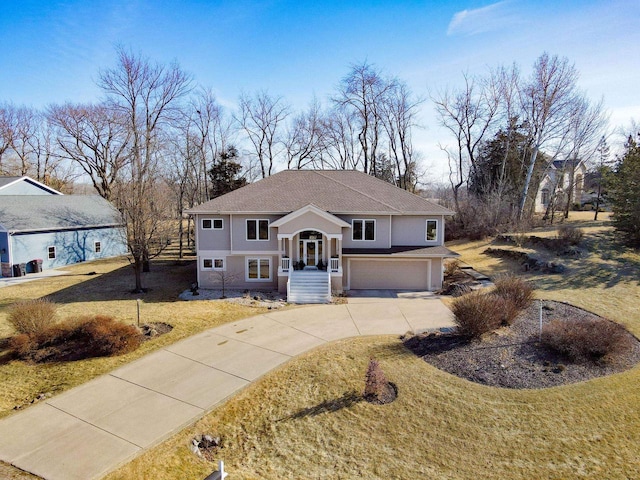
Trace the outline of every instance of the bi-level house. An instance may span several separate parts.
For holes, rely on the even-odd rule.
[[[441,288],[443,277],[442,259],[457,255],[443,246],[445,218],[453,214],[450,210],[362,172],[322,170],[286,170],[187,210],[195,219],[199,286],[203,288],[218,288],[223,280],[234,288],[288,292],[288,301],[298,303],[324,302],[330,299],[331,292],[355,289],[435,290]]]

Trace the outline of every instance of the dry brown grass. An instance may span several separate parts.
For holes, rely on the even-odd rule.
[[[108,480],[138,478],[204,478],[215,466],[195,457],[188,449],[188,443],[196,434],[211,433],[223,436],[224,447],[216,458],[224,460],[233,478],[254,479],[366,478],[509,479],[621,479],[640,478],[637,447],[640,443],[640,417],[636,408],[640,403],[640,366],[616,375],[562,387],[540,390],[510,390],[481,386],[442,372],[409,353],[395,337],[349,339],[328,345],[297,358],[257,382],[189,428],[108,476]],[[585,227],[585,240],[595,252],[571,265],[567,276],[530,274],[526,277],[536,283],[539,296],[567,301],[625,324],[640,335],[640,319],[637,308],[640,303],[640,254],[614,246],[608,225],[601,223]],[[399,395],[395,402],[380,407],[358,400],[364,386],[363,375],[370,357],[378,358],[389,380],[398,385]],[[511,272],[513,266],[502,260],[481,255],[487,242],[459,242],[451,248],[462,254],[462,261],[490,275]],[[597,274],[603,264],[624,267]]]
[[[52,277],[0,289],[0,417],[11,413],[14,406],[27,405],[42,392],[56,394],[85,382],[142,356],[152,351],[204,330],[248,316],[261,313],[265,310],[228,303],[212,301],[180,301],[177,296],[195,280],[195,263],[167,258],[152,262],[152,271],[144,274],[144,284],[150,289],[146,294],[134,295],[130,293],[134,285],[131,267],[125,258],[117,258],[79,264],[63,268],[70,273],[64,276]],[[39,298],[44,295],[56,303],[59,317],[76,317],[86,315],[106,315],[128,324],[136,323],[136,299],[141,298],[141,322],[164,322],[175,326],[172,331],[144,344],[135,351],[118,357],[96,358],[74,362],[34,365],[19,361],[6,361],[6,341],[1,340],[15,334],[15,330],[7,320],[10,305],[20,300]]]
[[[215,457],[224,460],[231,478],[258,479],[367,478],[500,479],[529,480],[533,478],[558,479],[589,478],[625,479],[638,477],[637,446],[640,439],[640,418],[637,414],[638,391],[630,386],[640,373],[638,368],[612,377],[564,387],[537,391],[496,389],[468,382],[438,370],[407,351],[395,336],[346,340],[323,347],[293,360],[254,384],[197,423],[108,476],[109,480],[139,478],[160,478],[167,479],[204,478],[215,466],[197,458],[188,450],[188,443],[196,434],[211,433],[222,436],[224,447]],[[393,403],[377,406],[359,400],[357,392],[362,392],[368,359],[373,356],[378,358],[389,380],[397,384],[399,395]]]

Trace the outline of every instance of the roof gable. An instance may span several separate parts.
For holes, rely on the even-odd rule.
[[[451,211],[437,204],[367,174],[352,170],[285,170],[195,207],[186,211],[191,214],[206,213],[268,213],[287,214],[298,210],[310,204],[315,205],[318,209],[335,214],[367,213],[372,214],[418,214],[453,215]]]
[[[62,193],[27,176],[18,177],[16,176],[8,176],[4,177],[0,177],[0,195],[63,195]]]

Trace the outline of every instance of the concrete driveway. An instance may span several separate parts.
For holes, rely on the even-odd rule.
[[[418,332],[452,326],[451,313],[438,298],[427,292],[383,292],[376,296],[372,290],[350,296],[347,304],[308,306],[267,313],[220,326],[161,349],[118,369],[0,421],[0,459],[47,479],[94,479],[102,476],[194,422],[256,379],[295,356],[331,341],[356,336]]]

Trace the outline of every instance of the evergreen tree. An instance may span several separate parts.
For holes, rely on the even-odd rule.
[[[624,236],[628,244],[636,248],[640,248],[640,132],[635,136],[630,135],[625,146],[626,150],[624,154],[619,160],[611,182],[610,191],[610,198],[612,206],[614,228]]]
[[[211,191],[210,195],[212,199],[220,196],[242,187],[247,184],[246,178],[240,174],[242,170],[242,165],[236,161],[238,154],[234,146],[230,146],[219,154],[217,160],[218,160],[208,172],[211,182]]]

